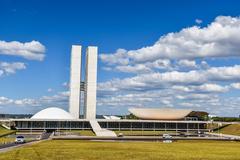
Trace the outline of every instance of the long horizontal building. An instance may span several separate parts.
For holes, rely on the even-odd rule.
[[[9,127],[13,127],[18,130],[92,130],[94,129],[91,123],[91,120],[87,119],[76,119],[69,113],[59,108],[51,107],[38,112],[29,119],[9,119],[7,122]],[[137,119],[139,120],[127,119],[96,119],[96,121],[102,129],[113,130],[127,130],[131,131],[135,130],[139,130],[170,131],[184,131],[189,132],[193,131],[196,132],[203,131],[207,131],[207,124],[211,122],[207,121],[197,121],[175,120],[143,120]]]
[[[205,121],[170,121],[148,120],[114,120],[100,119],[95,120],[98,122],[101,127],[102,128],[112,130],[160,130],[165,131],[163,130],[174,131],[203,131],[207,130],[206,125],[211,122]],[[72,120],[60,119],[13,119],[9,121],[17,130],[57,130],[61,129],[74,130],[74,129],[87,130],[92,129],[91,125],[89,120],[85,119]]]

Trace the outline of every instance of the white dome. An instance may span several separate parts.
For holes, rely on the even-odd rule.
[[[54,107],[49,107],[51,108],[47,108],[40,111],[35,114],[30,118],[32,119],[74,119],[71,114],[62,109]]]

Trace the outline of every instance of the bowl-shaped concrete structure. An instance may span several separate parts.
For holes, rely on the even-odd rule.
[[[193,111],[192,110],[184,109],[177,109],[165,108],[161,109],[147,108],[130,108],[129,111],[131,113],[137,117],[141,119],[154,120],[179,120],[183,119],[189,114]]]
[[[71,114],[60,108],[53,107],[47,108],[42,110],[38,112],[30,118],[33,119],[64,119],[68,120],[70,119],[74,119]]]

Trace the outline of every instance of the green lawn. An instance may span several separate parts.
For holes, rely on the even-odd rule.
[[[11,143],[15,141],[15,138],[5,137],[0,137],[0,146],[2,144]]]
[[[63,140],[53,140],[51,141],[47,141],[32,145],[33,146],[26,146],[22,148],[15,149],[11,151],[3,153],[0,153],[0,159],[3,160],[71,160],[190,160],[188,159],[197,160],[235,160],[240,159],[240,142],[197,141],[181,141],[168,144],[160,142],[97,142],[91,141]]]
[[[225,134],[236,135],[240,136],[240,124],[231,124],[233,125],[229,125],[219,130],[219,132]],[[217,130],[216,132],[218,132]]]
[[[6,129],[1,126],[0,127],[0,137],[4,135],[16,132],[17,131],[11,130]]]

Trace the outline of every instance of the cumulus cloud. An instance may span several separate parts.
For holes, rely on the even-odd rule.
[[[159,72],[139,75],[133,77],[121,79],[115,79],[102,83],[100,83],[98,87],[100,91],[104,91],[131,90],[144,90],[159,89],[164,87],[168,87],[168,85],[199,85],[210,82],[213,82],[218,81],[216,82],[225,81],[223,82],[229,81],[233,81],[240,80],[240,68],[239,64],[234,66],[226,67],[213,67],[206,70],[192,70],[187,72],[175,71],[160,73]],[[223,88],[219,88],[217,85],[209,84],[205,84],[201,89],[208,88],[210,92],[210,90],[218,89],[220,90]]]
[[[170,60],[166,59],[160,59],[152,62],[148,62],[140,64],[118,65],[112,68],[110,67],[103,67],[104,70],[109,71],[117,71],[129,73],[134,73],[138,74],[145,73],[153,72],[155,70],[169,70],[173,69],[173,67]]]
[[[0,105],[5,105],[10,104],[14,101],[13,100],[6,97],[1,96],[0,99]]]
[[[230,86],[235,89],[240,89],[240,83],[232,83]]]
[[[112,94],[111,96],[105,95],[107,96],[102,96],[98,97],[97,105],[101,107],[107,106],[118,107],[142,107],[146,106],[150,107],[154,107],[157,105],[153,104],[151,105],[152,102],[157,102],[159,106],[160,105],[166,105],[166,104],[170,105],[172,99],[167,92],[164,93],[159,91],[148,91],[146,92],[142,92],[128,93],[126,94],[122,93]]]
[[[197,65],[195,61],[193,60],[185,60],[187,59],[178,61],[178,65],[181,67],[192,68],[197,68]]]
[[[7,106],[24,107],[39,107],[40,109],[45,108],[51,106],[66,107],[68,102],[69,92],[70,91],[64,91],[62,92],[58,92],[58,93],[51,96],[43,96],[39,98],[34,99],[30,98],[16,99],[12,99],[4,96],[0,97],[0,106]]]
[[[223,57],[228,57],[233,56],[240,57],[240,18],[238,17],[222,16],[218,16],[213,22],[206,27],[192,26],[194,27],[185,28],[178,32],[173,33],[169,33],[159,38],[160,39],[151,46],[143,47],[139,49],[126,51],[127,50],[121,49],[117,50],[116,53],[110,54],[101,54],[100,57],[102,61],[111,64],[123,64],[140,63],[152,61],[159,59],[187,59],[191,60],[197,58]]]
[[[214,93],[212,92],[217,92],[221,93],[222,92],[227,92],[228,90],[228,86],[223,86],[216,84],[202,84],[204,85],[196,86],[192,87],[193,89],[199,93],[204,92],[209,92]]]
[[[128,58],[126,52],[127,54],[127,50],[123,49],[118,49],[115,54],[100,54],[99,56],[102,61],[107,63],[111,65],[114,64],[115,64],[118,63],[116,64],[127,65],[129,63]]]
[[[214,84],[207,83],[205,84],[194,86],[173,86],[172,89],[179,91],[185,92],[189,92],[190,94],[190,92],[205,93],[221,93],[226,92],[230,89],[229,88],[228,86],[220,86],[222,85]]]
[[[151,72],[151,68],[150,68],[145,65],[141,64],[137,64],[133,66],[129,65],[125,66],[116,66],[116,67],[115,69],[122,72],[133,73],[144,73]]]
[[[16,41],[7,42],[5,41],[0,41],[0,54],[5,55],[9,55],[22,57],[29,60],[37,60],[41,61],[44,59],[45,55],[45,46],[39,42],[37,41],[26,42],[24,43]]]
[[[4,96],[0,97],[0,106],[6,106],[10,105],[21,106],[33,106],[37,105],[37,104],[36,100],[27,98],[21,99],[16,99],[16,100],[6,97],[2,97]]]
[[[4,75],[15,74],[17,70],[22,70],[26,69],[26,67],[25,63],[19,62],[14,62],[10,63],[6,62],[0,62],[0,77]]]

